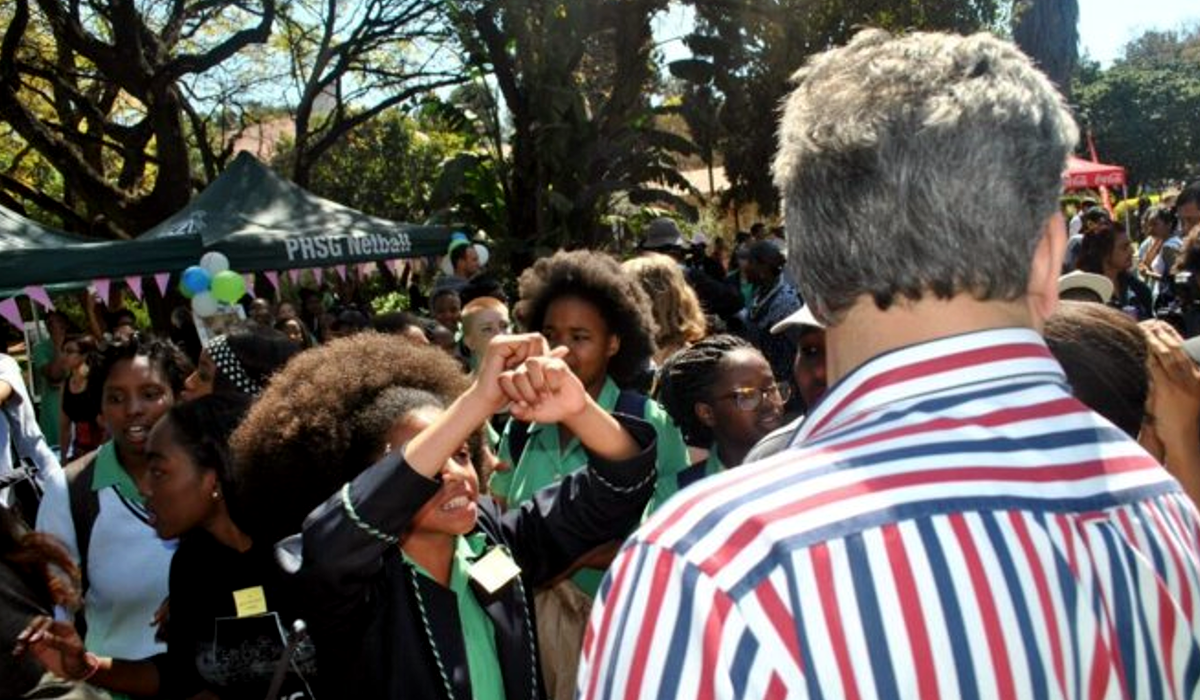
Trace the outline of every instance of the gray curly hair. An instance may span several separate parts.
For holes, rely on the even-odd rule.
[[[783,197],[789,238],[789,263],[804,298],[821,320],[836,323],[861,295],[868,294],[884,311],[900,298],[917,300],[929,294],[944,300],[965,292],[980,300],[1014,300],[1024,295],[1033,252],[1047,218],[1056,212],[1065,160],[1078,138],[1078,130],[1057,90],[1014,45],[984,33],[967,36],[919,32],[896,37],[878,29],[859,32],[846,46],[817,55],[793,76],[797,86],[785,101],[773,174]]]

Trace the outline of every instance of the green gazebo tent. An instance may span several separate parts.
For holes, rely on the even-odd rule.
[[[241,273],[322,267],[443,254],[449,241],[451,228],[397,223],[369,215],[316,196],[282,178],[247,153],[240,153],[224,172],[182,210],[133,240],[94,242],[46,227],[0,207],[0,295],[18,291],[26,286],[88,281],[99,278],[113,279],[181,271],[212,249],[228,256],[232,269]]]
[[[227,169],[184,209],[139,237],[134,243],[141,245],[176,239],[198,239],[204,251],[217,250],[228,256],[232,269],[244,272],[320,267],[441,254],[445,252],[451,233],[450,228],[399,223],[375,217],[321,198],[278,176],[248,153],[241,152]],[[195,264],[194,258],[183,264]]]

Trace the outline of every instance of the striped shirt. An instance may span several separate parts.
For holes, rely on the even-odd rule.
[[[590,620],[579,676],[581,698],[958,698],[1200,697],[1200,518],[1175,481],[1127,436],[1071,397],[1063,373],[1035,332],[1008,328],[946,338],[880,355],[854,371],[829,392],[800,427],[789,450],[699,483],[679,496],[638,530],[611,567]]]

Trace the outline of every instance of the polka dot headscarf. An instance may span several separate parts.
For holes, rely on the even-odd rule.
[[[221,335],[214,338],[207,347],[209,354],[220,373],[243,393],[250,396],[257,396],[262,392],[264,387],[248,375],[243,366],[229,346],[226,335]]]

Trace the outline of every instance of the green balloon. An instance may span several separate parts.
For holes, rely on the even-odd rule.
[[[211,284],[211,293],[218,301],[229,304],[236,303],[246,292],[245,281],[241,275],[230,270],[226,270],[213,276]]]

